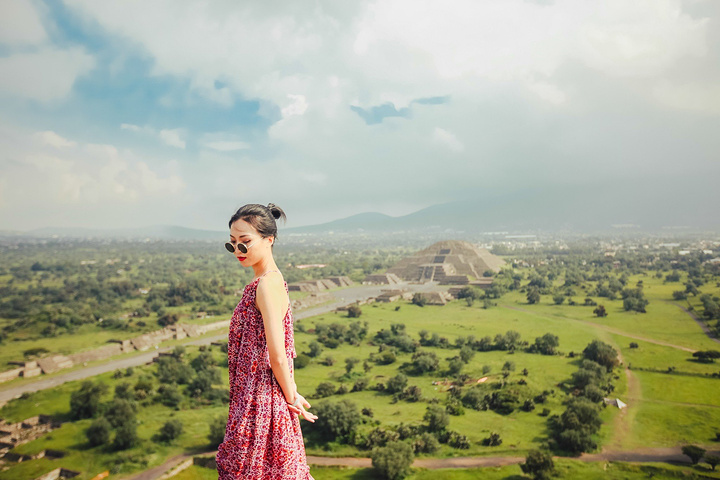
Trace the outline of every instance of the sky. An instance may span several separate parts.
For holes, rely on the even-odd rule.
[[[223,231],[231,214],[244,203],[274,203],[286,210],[289,226],[316,224],[362,212],[379,212],[395,216],[485,193],[540,192],[575,191],[616,184],[638,198],[660,190],[692,209],[694,203],[718,204],[720,169],[720,3],[716,0],[447,0],[317,1],[65,0],[1,0],[0,5],[0,230],[51,229],[55,227],[117,228],[169,225]]]

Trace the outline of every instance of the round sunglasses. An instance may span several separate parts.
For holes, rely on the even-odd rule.
[[[237,248],[238,251],[243,254],[247,254],[248,250],[254,243],[254,242],[248,245],[247,245],[243,243],[239,243],[235,244],[231,242],[226,242],[225,247],[229,252],[234,254]]]

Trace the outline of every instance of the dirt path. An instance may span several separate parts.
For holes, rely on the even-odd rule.
[[[625,331],[594,322],[579,319],[538,313],[524,308],[510,305],[502,305],[502,307],[517,311],[518,311],[556,320],[570,320],[579,322],[596,327],[605,331],[619,335],[663,346],[665,346],[681,350],[691,353],[695,352],[696,350],[662,341],[629,333]]]

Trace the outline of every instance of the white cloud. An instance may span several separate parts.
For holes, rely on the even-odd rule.
[[[238,141],[212,141],[205,143],[205,146],[214,150],[223,152],[250,149],[250,144],[246,142]]]
[[[4,189],[3,196],[4,202],[0,207],[0,221],[5,222],[10,218],[15,218],[14,223],[26,228],[55,224],[61,215],[76,214],[73,224],[90,221],[84,216],[78,217],[78,212],[84,211],[90,216],[101,219],[111,212],[121,214],[123,222],[132,221],[128,216],[132,212],[137,215],[148,209],[144,202],[159,203],[177,198],[185,189],[185,183],[172,162],[152,166],[144,159],[139,159],[132,151],[120,151],[111,145],[87,144],[65,139],[53,132],[28,133],[0,124],[0,138],[3,142],[5,161],[3,168]],[[16,219],[19,214],[23,220]]]
[[[715,83],[711,84],[703,82],[695,82],[683,84],[672,84],[668,82],[662,82],[653,89],[653,94],[659,103],[668,107],[676,109],[700,112],[708,114],[720,114],[720,84]]]
[[[433,132],[432,138],[434,142],[443,146],[455,152],[462,152],[465,148],[462,142],[458,140],[456,136],[452,133],[442,128],[436,127]]]
[[[160,139],[167,145],[183,149],[186,147],[186,143],[183,138],[183,134],[182,130],[178,129],[163,129],[158,134]]]
[[[95,63],[93,57],[89,55],[81,48],[74,48],[63,50],[52,47],[47,47],[31,53],[18,53],[0,59],[0,93],[28,98],[46,102],[63,98],[70,92],[77,78],[92,69]]]
[[[33,45],[42,43],[48,38],[35,3],[29,0],[4,0],[0,2],[0,43],[12,45]]]
[[[127,130],[138,133],[143,132],[144,128],[137,125],[124,123],[120,125],[122,130]]]
[[[44,144],[52,146],[56,148],[64,148],[76,146],[76,142],[70,141],[62,137],[56,133],[52,131],[46,131],[42,132],[38,132],[36,135]]]

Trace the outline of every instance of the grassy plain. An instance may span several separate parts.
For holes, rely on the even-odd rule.
[[[411,354],[399,354],[396,364],[375,365],[365,374],[361,363],[378,349],[368,342],[377,331],[397,323],[405,324],[408,335],[418,339],[421,329],[447,337],[451,344],[460,336],[474,335],[477,339],[516,330],[529,342],[548,332],[558,335],[562,355],[550,356],[499,351],[477,352],[463,370],[474,381],[483,376],[483,366],[490,366],[489,383],[498,380],[503,363],[513,361],[516,368],[507,381],[514,382],[525,378],[528,397],[549,389],[548,401],[531,412],[517,410],[508,415],[466,409],[464,415],[451,417],[449,428],[469,437],[470,450],[457,450],[444,445],[435,456],[524,456],[528,450],[540,447],[548,438],[547,419],[538,413],[548,407],[550,415],[562,413],[567,395],[559,386],[577,369],[578,359],[566,356],[570,351],[578,353],[596,337],[617,347],[625,364],[616,370],[614,395],[629,404],[623,418],[618,410],[610,407],[602,410],[604,424],[597,439],[601,445],[625,448],[672,446],[690,443],[709,445],[720,427],[720,379],[709,376],[720,370],[719,365],[693,362],[689,350],[718,348],[691,317],[669,299],[679,284],[668,285],[650,276],[631,277],[630,286],[642,278],[646,297],[650,300],[646,315],[622,311],[621,302],[591,297],[606,306],[609,316],[597,319],[589,306],[553,305],[550,296],[543,296],[539,305],[528,305],[522,293],[512,292],[499,299],[498,306],[488,309],[456,300],[445,306],[420,307],[404,302],[362,306],[361,322],[368,321],[369,337],[358,346],[342,345],[335,349],[326,348],[317,359],[295,373],[300,391],[313,403],[346,399],[373,410],[373,420],[383,425],[420,424],[429,400],[447,398],[446,387],[432,382],[445,380],[450,358],[458,354],[458,349],[421,348],[438,354],[441,370],[432,374],[409,377],[409,384],[420,386],[424,400],[416,403],[401,401],[394,403],[390,395],[370,390],[337,395],[321,400],[314,397],[316,386],[329,380],[340,387],[347,357],[361,360],[344,384],[350,388],[355,378],[366,376],[372,385],[396,375],[400,366],[411,361]],[[215,416],[226,413],[227,406],[176,411],[156,404],[143,407],[138,413],[140,437],[145,440],[142,447],[118,455],[87,447],[83,432],[89,421],[70,422],[45,437],[15,449],[19,453],[35,453],[49,447],[70,452],[64,459],[23,462],[0,474],[0,479],[30,479],[58,465],[83,471],[82,480],[120,461],[119,471],[127,473],[156,465],[175,454],[206,449],[207,422]],[[697,468],[665,466],[636,466],[619,463],[587,464],[570,460],[558,460],[559,478],[646,478],[655,467],[654,478],[677,478],[685,471],[698,473]],[[40,413],[55,415],[62,419],[69,409],[69,395],[79,384],[74,382],[9,403],[0,412],[1,417],[15,421]],[[412,479],[444,479],[483,478],[523,478],[518,466],[477,470],[415,471]],[[329,313],[300,321],[306,332],[295,331],[297,353],[307,352],[309,343],[317,338],[312,332],[317,324],[349,321],[343,313]],[[187,430],[173,445],[152,444],[148,439],[170,417],[182,420]],[[332,442],[325,445],[308,445],[308,454],[331,456],[367,456],[369,452]],[[373,478],[370,469],[358,470],[313,468],[315,479]],[[485,447],[480,442],[492,432],[499,432],[504,442],[498,447]],[[114,379],[108,374],[97,377],[112,387],[128,378]],[[336,361],[331,367],[318,361],[329,355]],[[717,286],[705,285],[701,291],[718,294]],[[375,427],[370,422],[360,428],[366,432]],[[143,373],[138,368],[131,381]],[[584,294],[574,298],[582,304]],[[675,367],[675,373],[666,373],[669,367]],[[638,343],[638,348],[630,348],[630,342]],[[528,376],[520,374],[527,367]]]

